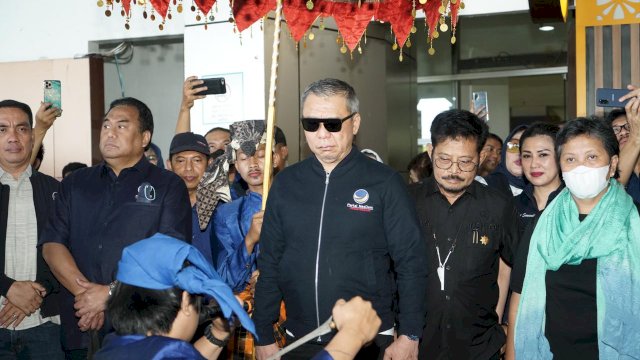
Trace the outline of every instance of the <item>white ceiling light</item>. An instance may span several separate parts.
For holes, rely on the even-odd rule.
[[[554,30],[554,26],[546,24],[540,24],[539,29],[541,31],[546,31],[544,32],[552,31]]]

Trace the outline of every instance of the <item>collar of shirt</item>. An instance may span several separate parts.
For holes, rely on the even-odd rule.
[[[21,174],[17,180],[19,182],[30,177],[33,173],[32,165],[28,165],[26,169]],[[0,182],[6,182],[8,179],[16,181],[15,180],[11,174],[7,172],[1,167],[0,168]]]
[[[144,154],[139,161],[133,166],[129,168],[122,169],[121,174],[128,172],[126,171],[136,170],[140,172],[143,172],[148,169],[149,166],[153,166],[146,158]],[[109,175],[114,181],[117,177],[114,172],[108,164],[104,161],[97,165],[100,167],[101,175],[104,176]]]
[[[531,183],[527,183],[527,184],[523,190],[523,192],[527,197],[534,208],[537,209],[537,202],[534,195],[534,187]],[[561,182],[560,186],[555,190],[550,193],[547,200],[547,204],[548,204],[563,190],[565,186],[564,182]]]
[[[341,160],[331,172],[331,174],[335,174],[337,175],[341,173],[346,172],[351,168],[354,163],[352,160],[358,156],[367,156],[362,154],[358,148],[354,145],[352,145],[351,151]],[[312,168],[320,174],[324,175],[327,173],[322,164],[318,159],[315,154],[311,155],[313,159],[313,164]]]
[[[444,196],[440,191],[439,186],[433,175],[425,180],[426,184],[426,190],[427,188],[426,195],[431,196],[435,194],[440,194],[443,198]],[[464,193],[461,197],[467,194],[472,195],[470,196],[476,197],[477,191],[477,186],[484,186],[476,181],[474,179],[471,184],[466,188]]]

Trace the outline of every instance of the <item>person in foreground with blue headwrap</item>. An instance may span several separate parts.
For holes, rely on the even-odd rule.
[[[117,283],[108,300],[107,307],[115,332],[106,337],[103,347],[95,356],[95,360],[108,359],[216,359],[226,344],[231,330],[226,319],[237,318],[242,326],[250,332],[255,333],[253,323],[229,288],[195,247],[177,239],[161,234],[157,234],[135,243],[125,248],[118,264]],[[213,323],[205,328],[204,336],[192,345],[189,342],[202,318]],[[211,303],[219,305],[220,311],[213,315]]]
[[[196,248],[180,240],[161,234],[156,234],[151,237],[135,243],[125,248],[118,264],[117,282],[108,300],[107,309],[115,331],[105,338],[102,349],[95,354],[94,360],[119,359],[217,359],[224,348],[232,330],[227,319],[239,322],[245,329],[255,335],[254,324],[230,289]],[[347,302],[339,299],[333,309],[333,323],[339,332],[323,351],[319,352],[313,360],[351,360],[361,347],[375,337],[379,329],[381,322],[370,302],[356,297]],[[213,322],[205,329],[204,336],[193,344],[189,343],[202,319]]]

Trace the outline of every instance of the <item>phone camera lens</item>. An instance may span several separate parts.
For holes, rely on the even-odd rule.
[[[606,99],[599,99],[599,104],[608,104],[608,100]]]

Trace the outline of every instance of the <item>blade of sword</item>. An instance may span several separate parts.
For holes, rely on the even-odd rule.
[[[267,360],[275,360],[287,353],[302,345],[307,342],[315,338],[331,332],[335,326],[332,320],[332,316],[327,320],[322,325],[311,332],[282,349],[275,354],[268,358]]]

